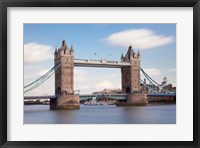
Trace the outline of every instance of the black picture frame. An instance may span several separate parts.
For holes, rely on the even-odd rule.
[[[22,147],[71,147],[75,148],[86,147],[171,147],[182,147],[186,148],[195,147],[200,147],[200,131],[199,125],[200,115],[199,86],[200,82],[199,78],[200,70],[199,66],[200,58],[200,4],[199,0],[1,0],[0,5],[0,13],[1,11],[0,20],[0,33],[1,31],[0,40],[0,98],[0,146],[8,148],[9,147],[17,147],[15,148]],[[91,141],[93,142],[87,141],[83,142],[79,141],[71,141],[67,142],[61,141],[62,142],[48,141],[7,141],[7,8],[10,7],[193,7],[193,97],[194,95],[193,102],[193,141],[130,141],[126,142],[126,141]]]

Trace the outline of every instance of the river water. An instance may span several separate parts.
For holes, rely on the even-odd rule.
[[[49,105],[24,105],[24,124],[176,124],[176,104],[150,104],[147,106],[132,106],[116,107],[115,105],[97,106],[89,106],[81,105],[80,110],[49,110]]]

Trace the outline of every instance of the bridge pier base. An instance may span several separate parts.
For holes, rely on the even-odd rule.
[[[50,110],[55,110],[57,105],[57,99],[50,99]]]
[[[128,97],[127,100],[127,104],[132,105],[147,105],[148,104],[147,95],[146,93],[130,93],[132,94],[128,94],[127,97]]]
[[[115,104],[118,106],[144,106],[148,104],[147,95],[146,93],[132,93],[130,94],[127,95],[127,100],[125,103],[124,101],[122,102],[119,101]]]
[[[59,96],[56,100],[56,102],[51,101],[50,104],[50,109],[53,110],[73,110],[80,109],[80,100],[79,95],[63,95]]]

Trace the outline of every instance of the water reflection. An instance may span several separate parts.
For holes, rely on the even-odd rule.
[[[175,124],[176,122],[176,105],[174,104],[168,104],[170,105],[162,104],[156,105],[140,106],[118,107],[114,106],[116,105],[98,106],[87,106],[81,105],[81,106],[80,110],[59,110],[53,111],[49,110],[49,106],[47,105],[25,105],[24,108],[24,123],[27,124]]]

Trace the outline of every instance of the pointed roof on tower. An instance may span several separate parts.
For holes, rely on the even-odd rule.
[[[57,54],[58,52],[57,48],[55,48],[55,50],[54,54]]]
[[[71,44],[70,52],[73,52],[74,51],[73,44]]]
[[[137,55],[140,56],[140,49],[138,47],[138,51]]]
[[[65,40],[63,39],[61,47],[61,49],[67,49],[67,46]]]
[[[140,55],[141,57],[140,53],[140,49],[138,48],[137,58],[140,59]]]
[[[132,55],[133,56],[134,56],[134,52],[132,46],[133,45],[130,45],[127,52],[125,56],[125,60],[126,59],[130,60]]]
[[[124,59],[123,51],[121,55],[121,60]]]

